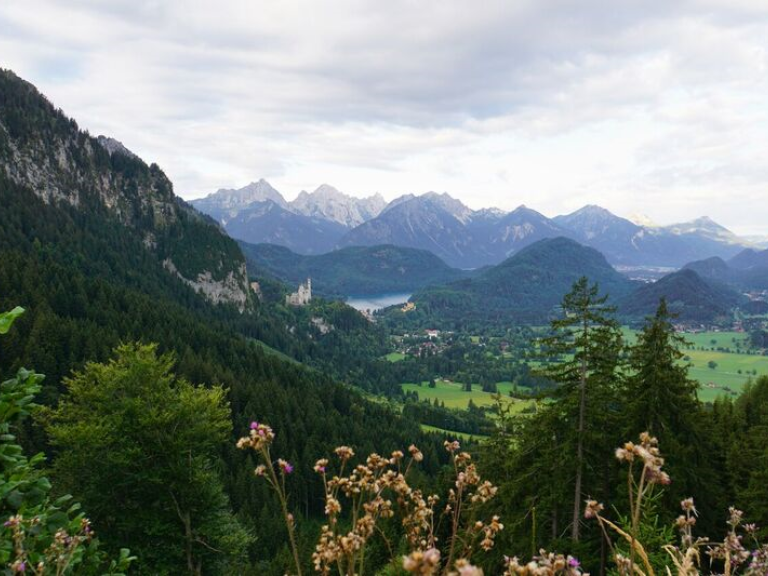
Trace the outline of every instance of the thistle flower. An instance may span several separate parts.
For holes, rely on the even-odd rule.
[[[590,519],[598,517],[600,513],[604,510],[604,505],[595,500],[587,500],[584,515],[585,518]]]
[[[450,442],[448,440],[444,441],[444,446],[447,452],[454,453],[456,452],[460,449],[460,445],[458,441],[454,440],[455,441]]]
[[[403,556],[403,567],[407,572],[423,576],[429,576],[435,574],[438,570],[440,566],[440,551],[435,548],[431,548],[425,551],[416,550],[407,556]]]
[[[344,462],[355,456],[355,454],[353,449],[347,446],[340,446],[335,449],[335,454]]]

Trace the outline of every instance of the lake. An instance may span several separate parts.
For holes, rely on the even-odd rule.
[[[346,303],[350,306],[359,310],[369,310],[373,311],[399,304],[404,304],[411,297],[412,293],[398,293],[394,294],[384,294],[361,296],[351,296],[347,298]]]

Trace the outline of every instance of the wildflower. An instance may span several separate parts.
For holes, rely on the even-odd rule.
[[[294,468],[289,462],[282,459],[278,459],[278,465],[283,474],[290,474],[293,472]]]
[[[451,442],[450,443],[448,440],[444,441],[444,446],[447,451],[451,453],[457,452],[460,448],[460,446],[459,442],[455,440]]]
[[[403,567],[407,572],[424,576],[428,576],[436,573],[440,566],[440,552],[435,548],[431,548],[423,552],[419,550],[413,552],[409,555],[403,557]]]
[[[333,516],[341,512],[341,506],[338,500],[332,497],[328,497],[326,503],[325,510],[325,514],[329,516]]]
[[[470,564],[468,560],[464,559],[460,559],[455,562],[456,572],[451,572],[452,576],[483,576],[483,571],[479,568]]]
[[[743,513],[742,511],[737,509],[734,507],[729,507],[729,517],[728,524],[734,527],[739,525],[742,521]]]
[[[347,446],[339,446],[335,450],[336,455],[344,462],[352,458],[355,454],[353,449]]]
[[[254,469],[254,474],[259,477],[264,476],[266,472],[266,466],[264,465],[259,465]]]
[[[320,459],[315,463],[314,470],[315,472],[324,474],[326,471],[328,463],[328,459]]]
[[[697,514],[696,508],[695,507],[693,498],[688,498],[682,501],[681,502],[681,507],[684,511],[688,512],[692,512],[693,514]]]
[[[587,500],[585,509],[584,514],[584,518],[591,519],[599,516],[600,512],[604,511],[604,506],[596,500]]]
[[[423,459],[423,453],[413,444],[409,446],[409,452],[413,459],[417,462],[421,462]]]

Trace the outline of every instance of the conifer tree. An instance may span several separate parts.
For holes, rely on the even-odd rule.
[[[698,408],[697,383],[688,377],[688,367],[680,362],[684,355],[679,348],[685,344],[684,338],[677,334],[672,323],[673,316],[668,309],[666,300],[662,298],[654,316],[648,319],[643,329],[638,335],[637,343],[630,348],[629,363],[633,373],[627,380],[628,416],[631,437],[644,430],[665,440],[665,454],[670,454],[672,438],[689,437],[694,434],[694,420]]]
[[[591,285],[585,276],[573,284],[572,291],[564,296],[562,303],[562,316],[551,322],[551,334],[541,342],[542,348],[548,356],[557,356],[562,360],[549,365],[542,371],[543,375],[559,384],[556,394],[557,400],[550,409],[559,411],[563,419],[573,423],[561,442],[573,450],[573,503],[571,521],[571,538],[575,543],[580,540],[581,507],[584,496],[584,479],[587,463],[593,471],[601,467],[596,464],[605,459],[605,454],[600,455],[600,448],[611,445],[602,439],[611,428],[607,421],[610,417],[617,384],[622,340],[620,328],[613,316],[615,308],[607,304],[608,296],[599,294],[598,285]],[[597,453],[591,460],[586,447]],[[596,462],[593,466],[588,460]]]
[[[688,495],[695,494],[703,512],[702,523],[706,526],[712,519],[707,516],[707,512],[721,509],[719,481],[715,468],[714,455],[717,451],[704,427],[707,420],[702,412],[697,396],[698,384],[689,377],[687,365],[682,362],[684,355],[680,350],[686,340],[675,331],[674,316],[669,310],[666,301],[663,297],[654,316],[648,318],[634,346],[629,347],[629,360],[630,374],[626,381],[625,408],[626,437],[634,437],[645,430],[658,437],[668,463],[667,467],[674,483],[665,489],[662,501],[662,512],[666,509],[668,515],[676,514],[679,501]]]

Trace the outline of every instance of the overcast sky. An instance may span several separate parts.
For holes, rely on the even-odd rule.
[[[764,0],[573,0],[313,0],[227,1],[155,0],[64,1],[4,0],[0,4],[0,62],[34,84],[90,133],[112,135],[145,159],[162,165],[182,197],[196,198],[222,187],[240,187],[263,176],[289,198],[326,182],[357,197],[380,191],[388,200],[405,193],[448,192],[474,208],[494,206],[509,210],[523,203],[551,216],[594,202],[624,216],[640,212],[663,224],[706,214],[742,234],[768,234],[768,1]]]

